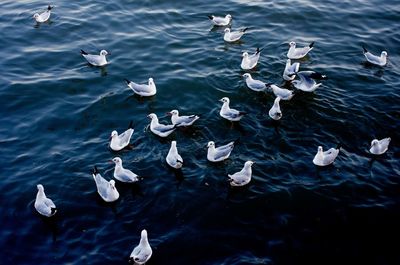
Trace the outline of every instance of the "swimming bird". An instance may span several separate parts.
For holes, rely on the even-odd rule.
[[[141,96],[146,97],[155,95],[157,90],[156,91],[156,86],[152,77],[148,79],[148,84],[138,84],[134,82],[127,79],[123,79],[126,81],[128,87],[135,93]]]
[[[232,175],[228,174],[229,180],[231,186],[243,186],[247,184],[251,181],[252,173],[252,165],[255,163],[252,161],[246,161],[242,170],[233,174]]]
[[[313,42],[308,46],[300,48],[296,48],[296,43],[293,41],[289,43],[289,45],[290,47],[287,53],[287,57],[290,59],[300,59],[306,56],[313,48],[314,42]]]
[[[120,135],[118,135],[118,133],[116,130],[112,131],[110,138],[111,140],[110,144],[110,148],[114,151],[119,151],[128,146],[130,142],[131,137],[134,131],[133,126],[133,122],[131,121],[129,125],[127,130]]]
[[[283,74],[283,79],[287,81],[288,81],[294,80],[296,74],[299,70],[300,64],[299,62],[294,62],[296,63],[291,64],[291,59],[287,59],[286,65]]]
[[[176,141],[172,141],[171,144],[171,146],[168,153],[166,157],[166,161],[168,165],[176,169],[178,169],[182,167],[183,165],[183,160],[179,153],[178,154],[177,145],[176,147],[177,142]]]
[[[35,13],[33,17],[36,21],[36,22],[41,23],[45,22],[50,18],[52,7],[49,5],[48,4],[47,10],[40,14],[39,13]]]
[[[259,91],[264,91],[267,87],[267,85],[263,82],[262,81],[253,79],[250,73],[247,73],[243,74],[243,76],[245,79],[246,84],[248,88],[254,91],[261,92]]]
[[[171,121],[173,125],[177,125],[177,127],[184,127],[192,125],[195,121],[197,121],[200,117],[196,115],[183,116],[179,116],[179,111],[177,110],[173,110],[169,112],[168,111],[167,115],[171,115]]]
[[[142,179],[141,177],[129,170],[124,168],[122,164],[122,159],[119,157],[115,157],[111,160],[115,163],[114,174],[113,173],[114,178],[122,182],[129,183],[133,183],[138,181]]]
[[[115,182],[112,178],[109,182],[104,179],[99,172],[96,166],[95,165],[93,170],[92,175],[95,181],[98,193],[103,200],[107,202],[111,202],[116,201],[119,197],[119,193],[117,190],[115,186]]]
[[[86,59],[88,63],[94,66],[103,66],[107,64],[108,64],[106,57],[106,55],[110,54],[105,50],[101,50],[99,55],[88,54],[88,53],[82,50],[81,51],[81,55]]]
[[[153,113],[152,113],[147,116],[151,121],[150,126],[150,130],[155,134],[161,137],[166,137],[168,136],[176,130],[177,125],[167,125],[161,124],[159,123],[157,115]]]
[[[38,191],[34,205],[35,209],[42,215],[44,216],[49,217],[53,216],[57,211],[57,209],[55,205],[51,199],[47,198],[45,194],[43,185],[39,184],[37,186]]]
[[[231,31],[230,28],[225,28],[224,33],[224,41],[229,42],[235,42],[239,40],[245,33],[248,28],[245,28],[238,31]]]
[[[234,141],[231,142],[227,144],[216,148],[215,145],[216,144],[212,141],[211,141],[207,143],[208,150],[207,155],[207,159],[211,162],[219,162],[229,158],[230,155],[234,147],[235,143]]]
[[[152,249],[149,243],[148,238],[147,232],[145,229],[141,231],[141,238],[139,244],[135,247],[130,255],[129,262],[130,263],[138,264],[140,265],[144,264],[151,258],[152,254]]]
[[[241,68],[244,70],[250,70],[254,68],[257,64],[260,57],[260,53],[261,51],[258,47],[256,51],[254,54],[250,55],[246,52],[243,53],[242,56]]]
[[[375,65],[381,66],[385,66],[387,63],[387,53],[386,51],[382,51],[380,56],[377,56],[368,51],[363,45],[363,51],[364,55],[368,62],[369,62]]]
[[[315,91],[318,87],[322,85],[321,83],[317,83],[314,79],[321,80],[327,79],[327,76],[313,71],[301,71],[297,73],[297,76],[301,79],[299,80],[293,80],[292,82],[295,88],[307,92],[311,92]]]
[[[313,160],[313,163],[318,166],[326,166],[332,164],[335,160],[339,153],[340,147],[340,146],[335,147],[337,148],[331,148],[328,150],[324,152],[322,146],[318,146],[318,151]]]
[[[231,109],[229,106],[230,101],[228,97],[225,97],[219,100],[222,102],[223,102],[223,104],[220,111],[220,116],[228,120],[233,121],[237,121],[241,120],[242,117],[247,114],[247,112],[239,111],[235,109]]]
[[[378,155],[384,154],[388,149],[391,139],[390,137],[379,140],[377,139],[372,140],[370,149],[369,150],[371,154]]]
[[[213,25],[218,26],[228,26],[230,24],[232,20],[232,16],[229,14],[228,14],[224,17],[220,17],[212,15],[208,16],[208,17],[211,21]]]
[[[281,119],[282,115],[282,114],[279,103],[281,99],[279,96],[277,96],[274,101],[274,103],[270,110],[269,111],[269,115],[272,119],[277,120]]]
[[[270,87],[272,90],[275,96],[278,97],[278,96],[283,100],[289,100],[294,96],[295,92],[287,89],[281,88],[273,84],[271,84]]]

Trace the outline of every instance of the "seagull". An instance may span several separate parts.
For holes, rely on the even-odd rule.
[[[51,199],[47,198],[45,194],[43,185],[39,184],[37,186],[38,191],[34,205],[35,209],[42,215],[44,216],[49,217],[53,216],[57,211],[57,209],[55,205]]]
[[[172,132],[174,132],[177,126],[178,125],[167,125],[161,124],[159,123],[157,115],[153,113],[152,113],[147,116],[151,121],[150,126],[150,130],[155,134],[161,137],[165,137],[169,136]]]
[[[321,83],[317,83],[314,79],[321,80],[327,79],[327,76],[313,71],[302,71],[297,73],[297,76],[301,79],[299,80],[293,80],[292,82],[295,88],[307,92],[312,92],[316,90],[320,85],[321,87]]]
[[[195,121],[197,121],[200,117],[196,115],[183,116],[179,116],[179,111],[177,110],[173,110],[169,112],[167,112],[167,115],[171,115],[171,121],[173,125],[177,125],[177,127],[184,127],[192,125]]]
[[[322,146],[318,146],[318,151],[313,160],[313,163],[318,166],[326,166],[332,164],[335,160],[339,153],[340,147],[341,146],[337,146],[337,148],[331,148],[328,150],[324,152]]]
[[[211,162],[219,162],[229,158],[230,155],[234,147],[234,141],[231,142],[227,144],[216,148],[215,145],[216,144],[212,141],[211,141],[207,143],[208,150],[207,155],[207,159]]]
[[[168,165],[176,169],[178,169],[182,167],[183,165],[183,160],[181,156],[179,154],[176,146],[177,142],[176,141],[172,141],[171,144],[171,146],[168,153],[166,159],[166,163],[167,161]]]
[[[100,55],[95,55],[89,54],[86,52],[82,50],[81,51],[81,55],[86,59],[88,63],[94,66],[103,66],[107,64],[108,64],[106,57],[106,55],[111,54],[106,51],[107,50],[102,50],[100,51]]]
[[[247,73],[243,74],[243,76],[245,79],[245,80],[247,87],[254,91],[261,92],[259,91],[264,91],[267,87],[267,85],[263,82],[262,81],[253,79],[250,73]]]
[[[270,86],[273,92],[276,97],[280,97],[283,100],[289,100],[294,96],[295,92],[287,89],[281,88],[273,84],[270,85]]]
[[[141,238],[139,243],[140,244],[135,247],[130,255],[129,262],[130,263],[137,264],[141,265],[144,264],[151,258],[152,254],[152,249],[150,245],[148,239],[147,232],[145,229],[141,231]]]
[[[110,137],[111,141],[110,144],[110,148],[114,151],[119,151],[128,146],[130,142],[131,137],[134,131],[132,121],[131,121],[126,131],[120,135],[118,135],[118,132],[114,130],[114,132],[113,130]]]
[[[281,99],[279,96],[277,96],[274,101],[274,103],[270,110],[269,111],[269,115],[272,119],[277,120],[281,119],[282,115],[282,114],[279,103]]]
[[[228,14],[224,17],[220,17],[212,15],[208,16],[208,17],[215,26],[227,26],[231,23],[232,19],[232,16],[229,14]]]
[[[314,42],[313,42],[308,46],[301,48],[296,48],[296,43],[292,41],[289,44],[290,47],[288,51],[287,56],[290,59],[300,59],[306,56],[313,48]]]
[[[381,66],[385,66],[387,63],[387,53],[386,51],[382,51],[380,56],[377,56],[371,53],[363,46],[363,51],[364,55],[368,62],[369,62],[375,65]]]
[[[222,102],[223,102],[223,104],[220,111],[220,116],[228,120],[233,121],[238,121],[248,112],[239,111],[235,109],[231,109],[229,106],[230,101],[228,97],[225,97],[219,100]]]
[[[138,175],[127,169],[123,168],[122,163],[122,159],[118,157],[116,157],[111,160],[115,163],[114,175],[114,178],[122,182],[129,183],[133,183],[138,181],[142,179],[142,178],[138,176]]]
[[[96,166],[95,166],[93,170],[92,175],[95,181],[98,193],[103,200],[107,202],[111,202],[115,201],[119,198],[119,194],[115,186],[115,182],[114,180],[110,180],[109,182],[104,179],[99,172]]]
[[[52,7],[49,5],[48,4],[47,10],[44,12],[40,14],[39,13],[35,13],[33,17],[36,21],[36,22],[41,23],[45,22],[50,18]]]
[[[148,84],[138,84],[127,79],[123,79],[126,81],[128,87],[132,89],[133,92],[141,96],[147,97],[148,96],[152,96],[156,94],[156,86],[152,77],[148,79]]]
[[[370,150],[369,148],[370,153],[374,154],[375,155],[380,155],[385,153],[388,149],[391,139],[389,136],[388,138],[386,138],[379,140],[376,139],[372,140]]]
[[[231,186],[243,186],[247,184],[251,181],[252,173],[252,165],[255,163],[252,161],[246,161],[241,171],[237,172],[232,175],[228,174],[229,180]]]
[[[291,59],[287,59],[287,60],[284,72],[283,73],[283,79],[287,81],[291,81],[294,80],[295,76],[295,74],[299,71],[300,63],[296,62],[296,63],[291,64]]]
[[[245,33],[248,28],[245,28],[238,31],[231,31],[230,28],[225,28],[224,33],[224,41],[229,42],[235,42],[239,40]]]
[[[250,55],[246,52],[243,53],[242,56],[241,68],[244,70],[250,70],[254,68],[257,64],[260,57],[260,50],[258,47],[256,51],[253,55]]]

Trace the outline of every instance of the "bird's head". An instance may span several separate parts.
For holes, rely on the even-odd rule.
[[[290,47],[296,47],[296,43],[293,41],[292,40],[289,44]]]
[[[228,97],[224,97],[219,100],[224,103],[229,103],[229,101],[230,101]]]
[[[100,53],[101,56],[105,56],[109,54],[106,50],[101,50]]]

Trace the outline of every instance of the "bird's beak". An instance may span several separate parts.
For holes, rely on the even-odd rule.
[[[112,55],[110,54],[112,53],[108,52],[107,51],[108,55]]]
[[[172,114],[173,113],[169,112],[164,113],[169,116],[172,116]]]
[[[113,161],[111,160],[107,161],[110,163],[113,163]]]
[[[218,100],[221,102],[223,102],[223,99]]]
[[[112,138],[112,136],[110,136],[109,139],[110,141]]]

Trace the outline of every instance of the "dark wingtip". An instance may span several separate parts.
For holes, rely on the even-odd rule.
[[[57,209],[58,208],[51,208],[51,213],[52,215],[56,213]]]
[[[309,48],[312,48],[314,46],[314,42],[312,42],[311,44],[310,42]]]
[[[131,81],[125,78],[124,77],[124,80],[128,85]]]
[[[93,174],[96,175],[99,173],[99,172],[96,165],[95,165],[92,171]]]
[[[367,53],[368,51],[365,47],[364,45],[362,46],[364,53]]]
[[[179,160],[176,161],[180,163],[183,164],[183,161]]]
[[[234,143],[234,145],[236,145],[240,142],[241,138],[240,137],[233,141]]]
[[[50,10],[54,7],[51,6],[49,4],[47,9]]]
[[[242,32],[246,32],[249,28],[247,27],[243,29],[242,28]]]
[[[213,16],[212,15],[208,15],[208,18],[211,20],[213,20]]]
[[[248,113],[244,111],[240,111],[239,114],[240,115],[244,115],[248,114]]]
[[[133,121],[131,120],[129,124],[128,129],[133,129]]]
[[[337,143],[336,149],[340,149],[342,147],[342,143],[338,142],[340,143]]]
[[[84,55],[88,55],[88,53],[81,49],[81,54]]]
[[[260,53],[261,51],[262,50],[258,47],[257,46],[256,54]]]

